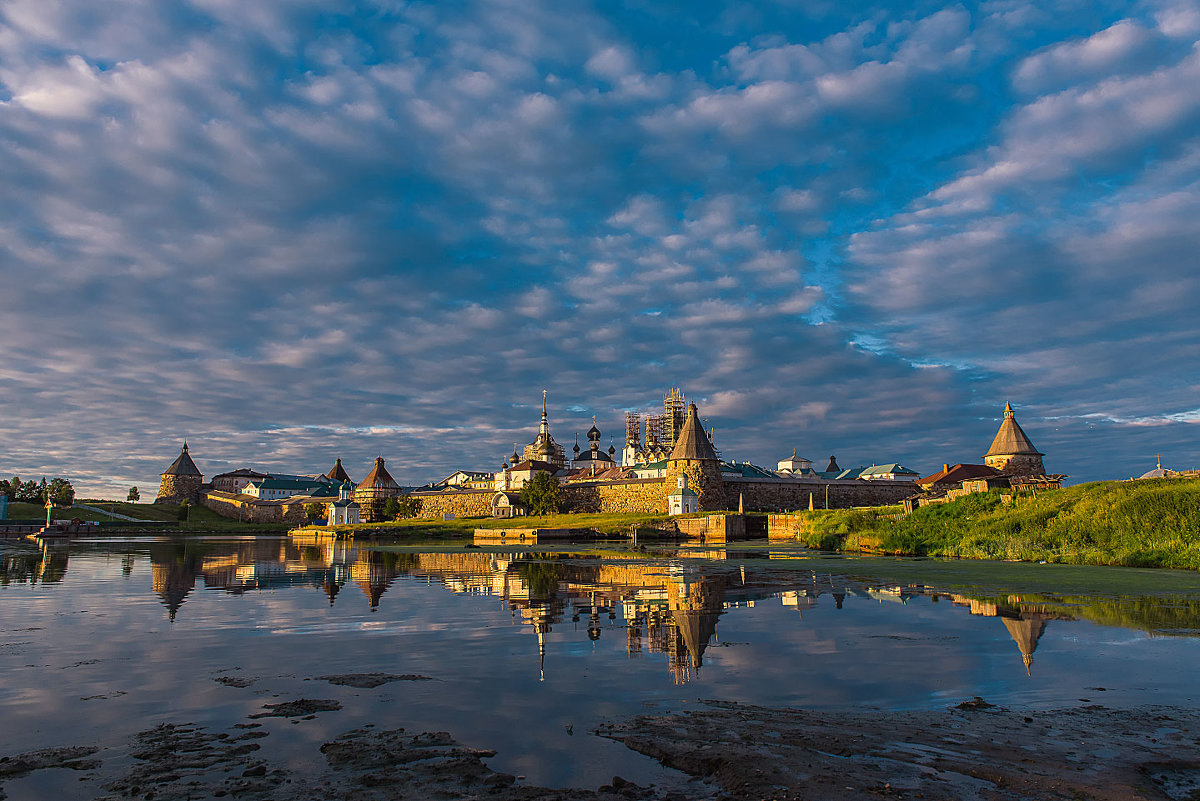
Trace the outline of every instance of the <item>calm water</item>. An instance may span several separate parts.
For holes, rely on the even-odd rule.
[[[910,581],[900,584],[827,572],[822,560],[778,562],[764,545],[740,552],[690,550],[635,553],[617,549],[514,551],[299,545],[284,539],[222,538],[88,541],[44,550],[7,541],[0,550],[0,757],[48,746],[100,744],[106,773],[128,761],[129,737],[165,721],[227,727],[273,703],[301,698],[338,700],[344,707],[309,720],[266,718],[263,747],[301,771],[317,745],[365,722],[411,730],[448,730],[466,744],[500,751],[490,764],[541,785],[597,787],[617,773],[641,783],[664,775],[656,763],[588,733],[601,720],[683,707],[705,698],[815,708],[943,708],[976,695],[1012,707],[1166,704],[1196,707],[1200,636],[1200,576],[1172,573],[1172,593],[1009,593],[1000,583],[966,588]],[[40,771],[4,784],[9,798],[92,797],[104,781],[64,771]],[[318,676],[373,672],[428,675],[432,681],[400,681],[367,690],[333,685]]]

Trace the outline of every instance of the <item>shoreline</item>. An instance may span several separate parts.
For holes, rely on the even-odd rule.
[[[927,801],[1042,801],[1086,798],[1105,801],[1133,798],[1181,800],[1200,790],[1200,711],[1160,705],[1114,710],[1095,703],[1050,710],[1009,710],[976,698],[947,709],[909,712],[856,711],[824,712],[707,700],[691,711],[637,716],[600,726],[588,734],[613,740],[675,771],[660,783],[639,785],[618,776],[596,788],[534,786],[486,765],[499,743],[481,749],[462,745],[453,734],[368,726],[351,729],[312,748],[307,771],[260,751],[270,731],[256,721],[238,723],[221,732],[186,722],[167,722],[137,734],[129,745],[68,745],[6,756],[0,760],[0,799],[6,798],[4,785],[50,767],[79,771],[80,790],[94,798],[152,797],[158,801],[223,796],[273,801],[303,797],[360,798],[384,801],[438,797],[516,801],[539,799],[570,801],[714,799],[792,801],[803,799],[921,798]],[[282,716],[298,723],[341,709],[336,703],[300,698],[249,717]],[[113,775],[103,769],[109,758],[119,767]]]

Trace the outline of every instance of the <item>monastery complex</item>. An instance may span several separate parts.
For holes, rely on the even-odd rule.
[[[355,483],[338,459],[327,472],[308,475],[286,475],[243,468],[214,476],[207,484],[184,443],[178,458],[163,472],[157,503],[199,503],[227,517],[254,522],[305,522],[317,503],[329,524],[383,521],[389,497],[406,501],[406,510],[421,518],[470,517],[517,517],[526,513],[520,490],[538,474],[549,474],[558,482],[562,512],[670,514],[732,510],[763,513],[904,503],[908,507],[944,501],[968,491],[984,491],[1001,486],[1022,489],[1057,487],[1063,475],[1045,475],[1042,456],[1017,422],[1011,406],[1006,403],[1003,420],[981,464],[945,464],[942,471],[926,477],[895,463],[843,470],[832,456],[824,472],[794,451],[772,469],[722,458],[700,418],[699,408],[675,388],[665,395],[662,415],[626,414],[626,441],[619,454],[614,443],[602,448],[602,433],[594,424],[586,433],[587,449],[576,440],[570,458],[551,432],[545,392],[538,431],[525,447],[517,445],[496,471],[460,470],[439,482],[421,487],[403,487],[389,472],[381,456],[363,479]]]

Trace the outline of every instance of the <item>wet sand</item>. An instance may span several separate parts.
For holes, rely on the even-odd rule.
[[[577,800],[632,799],[683,801],[690,799],[817,799],[833,801],[864,798],[1001,801],[1164,799],[1178,801],[1200,797],[1200,712],[1164,707],[1117,710],[1090,703],[1071,709],[1029,712],[1007,710],[977,698],[946,710],[903,712],[817,712],[712,701],[687,712],[639,716],[605,724],[591,734],[615,740],[678,771],[676,781],[642,787],[617,777],[599,788],[552,789],[529,786],[513,775],[492,771],[485,760],[496,752],[463,746],[448,732],[415,732],[366,726],[349,730],[302,756],[312,768],[302,774],[263,755],[262,741],[271,735],[257,722],[239,722],[223,732],[185,723],[166,723],[140,733],[122,751],[133,759],[118,760],[121,776],[104,771],[104,750],[74,744],[0,758],[0,798],[4,798],[3,782],[48,769],[71,769],[81,773],[80,798],[168,800],[228,798],[262,801],[308,798],[396,801],[403,799]],[[336,701],[303,698],[265,706],[249,718],[289,716],[300,722],[339,711]],[[332,684],[372,684],[381,680],[414,680],[416,676],[350,675],[320,677]]]

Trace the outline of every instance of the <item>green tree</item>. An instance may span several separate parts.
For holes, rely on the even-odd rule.
[[[137,486],[132,486],[128,492],[127,501],[131,503],[135,503],[140,501],[140,494],[139,490]]]
[[[325,516],[326,512],[326,505],[318,502],[309,502],[304,508],[307,519],[310,523]]]
[[[398,507],[399,505],[398,517],[407,519],[416,517],[420,512],[421,505],[419,500],[411,496],[404,496],[398,499]]]
[[[528,509],[530,514],[535,515],[554,514],[559,512],[561,504],[560,490],[557,478],[545,472],[538,472],[521,489],[519,495],[520,502]]]
[[[13,494],[10,481],[4,479],[0,479],[0,494],[7,495],[10,500],[13,500]]]
[[[73,504],[75,496],[75,492],[73,487],[69,480],[59,477],[55,477],[47,487],[47,492],[56,505],[69,506]]]
[[[40,503],[43,499],[38,495],[39,486],[35,481],[31,480],[27,482],[23,482],[18,476],[14,476],[11,482],[11,494],[10,498],[13,502],[34,503]]]
[[[399,501],[395,496],[386,498],[384,502],[382,511],[384,519],[389,520],[394,520],[399,517],[401,510],[401,505]]]

